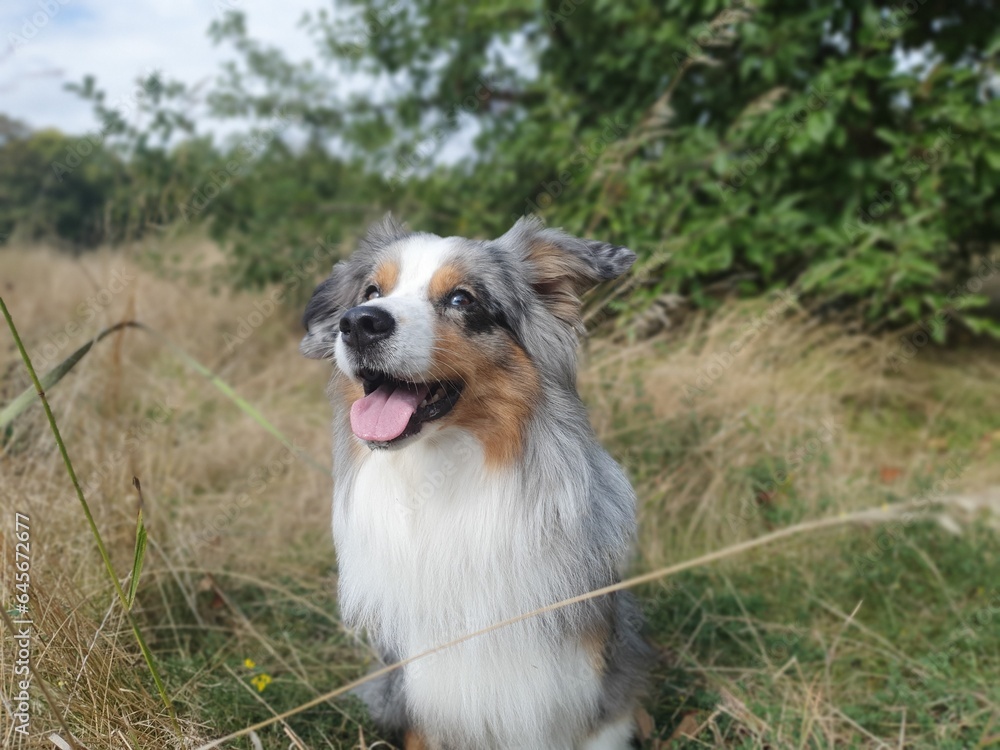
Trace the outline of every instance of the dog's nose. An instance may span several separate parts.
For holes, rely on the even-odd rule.
[[[360,351],[372,344],[389,337],[395,329],[395,321],[390,313],[379,307],[368,305],[362,305],[351,309],[344,313],[340,321],[340,330],[345,344]]]

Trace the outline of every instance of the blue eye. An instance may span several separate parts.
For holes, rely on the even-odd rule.
[[[455,290],[448,299],[448,305],[454,308],[463,308],[467,307],[473,303],[473,299],[470,294],[462,290]]]

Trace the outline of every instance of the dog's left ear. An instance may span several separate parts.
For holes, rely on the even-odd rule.
[[[580,295],[603,281],[619,277],[628,270],[636,259],[635,254],[627,248],[600,241],[578,238],[557,229],[546,228],[539,218],[531,216],[519,219],[515,225],[497,241],[522,258],[527,265],[532,285],[554,315],[574,328],[582,328]]]
[[[306,308],[302,321],[307,332],[301,341],[299,349],[303,356],[314,359],[331,359],[334,355],[334,347],[342,313],[349,307],[353,289],[349,281],[350,275],[347,261],[341,261],[334,265],[331,275],[317,286]]]

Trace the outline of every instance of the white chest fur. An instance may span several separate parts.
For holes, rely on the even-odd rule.
[[[338,488],[334,503],[334,534],[338,550],[341,612],[351,626],[368,629],[381,644],[403,659],[513,616],[527,612],[573,593],[552,546],[544,508],[559,499],[524,498],[518,474],[486,470],[477,441],[453,430],[449,436],[432,435],[400,451],[370,453],[352,483]],[[409,708],[427,726],[460,747],[507,748],[572,748],[575,743],[572,727],[581,728],[596,704],[601,680],[584,649],[574,640],[566,640],[535,618],[468,641],[405,668]]]

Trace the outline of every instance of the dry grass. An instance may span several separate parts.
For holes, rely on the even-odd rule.
[[[594,342],[581,381],[601,440],[615,447],[632,469],[645,511],[641,549],[646,564],[651,566],[733,542],[757,528],[750,522],[794,493],[797,514],[809,518],[830,510],[847,511],[881,504],[879,475],[890,466],[895,484],[903,486],[947,456],[954,446],[937,433],[949,414],[966,415],[969,406],[952,407],[966,395],[986,395],[985,410],[1000,409],[1000,394],[989,387],[1000,366],[996,355],[939,353],[912,362],[899,376],[890,375],[883,366],[894,342],[853,335],[794,311],[765,327],[726,365],[722,356],[747,328],[775,306],[761,302],[733,306],[712,317],[701,316],[682,334],[624,347]],[[1000,467],[988,461],[975,461],[963,476],[963,487],[980,488],[1000,486]],[[796,465],[771,498],[755,489],[775,476],[782,463]],[[897,429],[877,422],[907,414],[922,423],[920,429]],[[976,447],[977,458],[985,457],[993,446],[989,439]]]
[[[128,331],[104,342],[49,395],[62,431],[117,569],[125,573],[130,568],[137,502],[130,477],[142,478],[151,546],[141,607],[163,616],[150,623],[149,637],[163,649],[165,639],[184,643],[188,618],[212,628],[198,608],[210,573],[225,587],[228,573],[265,581],[276,571],[315,590],[317,600],[327,599],[333,555],[329,543],[328,481],[320,473],[293,465],[284,449],[202,379],[142,332]],[[3,457],[0,487],[5,519],[20,511],[32,518],[32,584],[37,632],[52,634],[48,643],[36,643],[37,664],[84,731],[83,740],[133,733],[138,747],[165,747],[172,731],[162,709],[135,676],[144,668],[130,648],[121,617],[114,609],[95,642],[96,627],[109,608],[112,593],[38,407],[18,420]],[[215,294],[165,281],[112,254],[89,255],[76,262],[43,249],[3,256],[4,294],[31,354],[78,316],[78,305],[104,288],[117,270],[127,266],[135,278],[51,360],[59,361],[103,326],[126,317],[150,322],[254,401],[300,448],[326,462],[329,444],[322,371],[298,357],[294,322],[275,316],[230,354],[223,339],[253,307],[255,295]],[[27,386],[13,345],[4,345],[0,369],[7,374],[3,391],[7,397]],[[179,591],[191,609],[178,625],[171,622]],[[196,702],[182,690],[173,697],[181,703]],[[315,555],[301,555],[301,546],[317,550]],[[191,727],[192,738],[211,735]],[[253,638],[251,628],[236,636]]]
[[[151,542],[136,610],[163,669],[190,743],[207,740],[331,689],[364,671],[368,652],[339,627],[332,594],[334,559],[329,533],[329,479],[289,457],[279,443],[155,341],[133,330],[103,341],[49,396],[115,565],[124,575],[131,563],[136,501],[130,477],[141,477]],[[890,342],[851,336],[792,312],[768,325],[726,366],[716,356],[739,337],[745,323],[768,309],[766,302],[729,307],[718,316],[695,319],[684,332],[625,347],[589,341],[580,385],[600,436],[629,469],[641,497],[641,527],[636,570],[677,561],[796,521],[908,498],[958,454],[968,463],[952,490],[974,497],[1000,484],[998,356],[924,351],[896,377],[884,372]],[[874,684],[866,670],[915,661],[878,620],[868,619],[870,599],[851,620],[856,603],[824,579],[843,533],[830,542],[797,543],[720,568],[717,579],[689,579],[643,592],[656,640],[668,656],[650,704],[663,738],[680,729],[697,736],[691,747],[869,746],[908,731],[906,725],[868,726],[846,707]],[[32,353],[75,319],[82,324],[49,366],[110,322],[133,317],[159,330],[221,376],[306,452],[325,464],[330,451],[324,365],[299,358],[295,314],[278,310],[233,349],[225,341],[265,295],[216,291],[190,280],[219,259],[210,245],[180,248],[185,275],[173,278],[111,252],[74,259],[39,248],[0,253],[0,289]],[[11,572],[13,512],[30,515],[35,664],[81,741],[91,748],[166,748],[177,744],[114,598],[38,407],[18,420],[0,448],[0,493],[5,585]],[[380,739],[350,701],[312,712],[261,739],[267,747],[357,747]],[[0,405],[28,385],[12,344],[0,347]],[[762,587],[792,587],[802,601],[756,608],[744,573],[752,560]],[[121,267],[134,277],[88,320],[78,306],[104,289]],[[41,700],[34,703],[33,730],[59,731],[53,712]],[[8,697],[15,691],[7,643],[0,652],[0,686]],[[1000,703],[988,693],[976,708],[987,718]],[[677,701],[708,691],[716,698],[696,706]],[[274,681],[259,692],[249,681],[265,671]],[[794,657],[806,645],[819,655],[811,664]],[[808,601],[813,613],[807,621],[797,608]],[[790,479],[767,486],[784,467]]]

